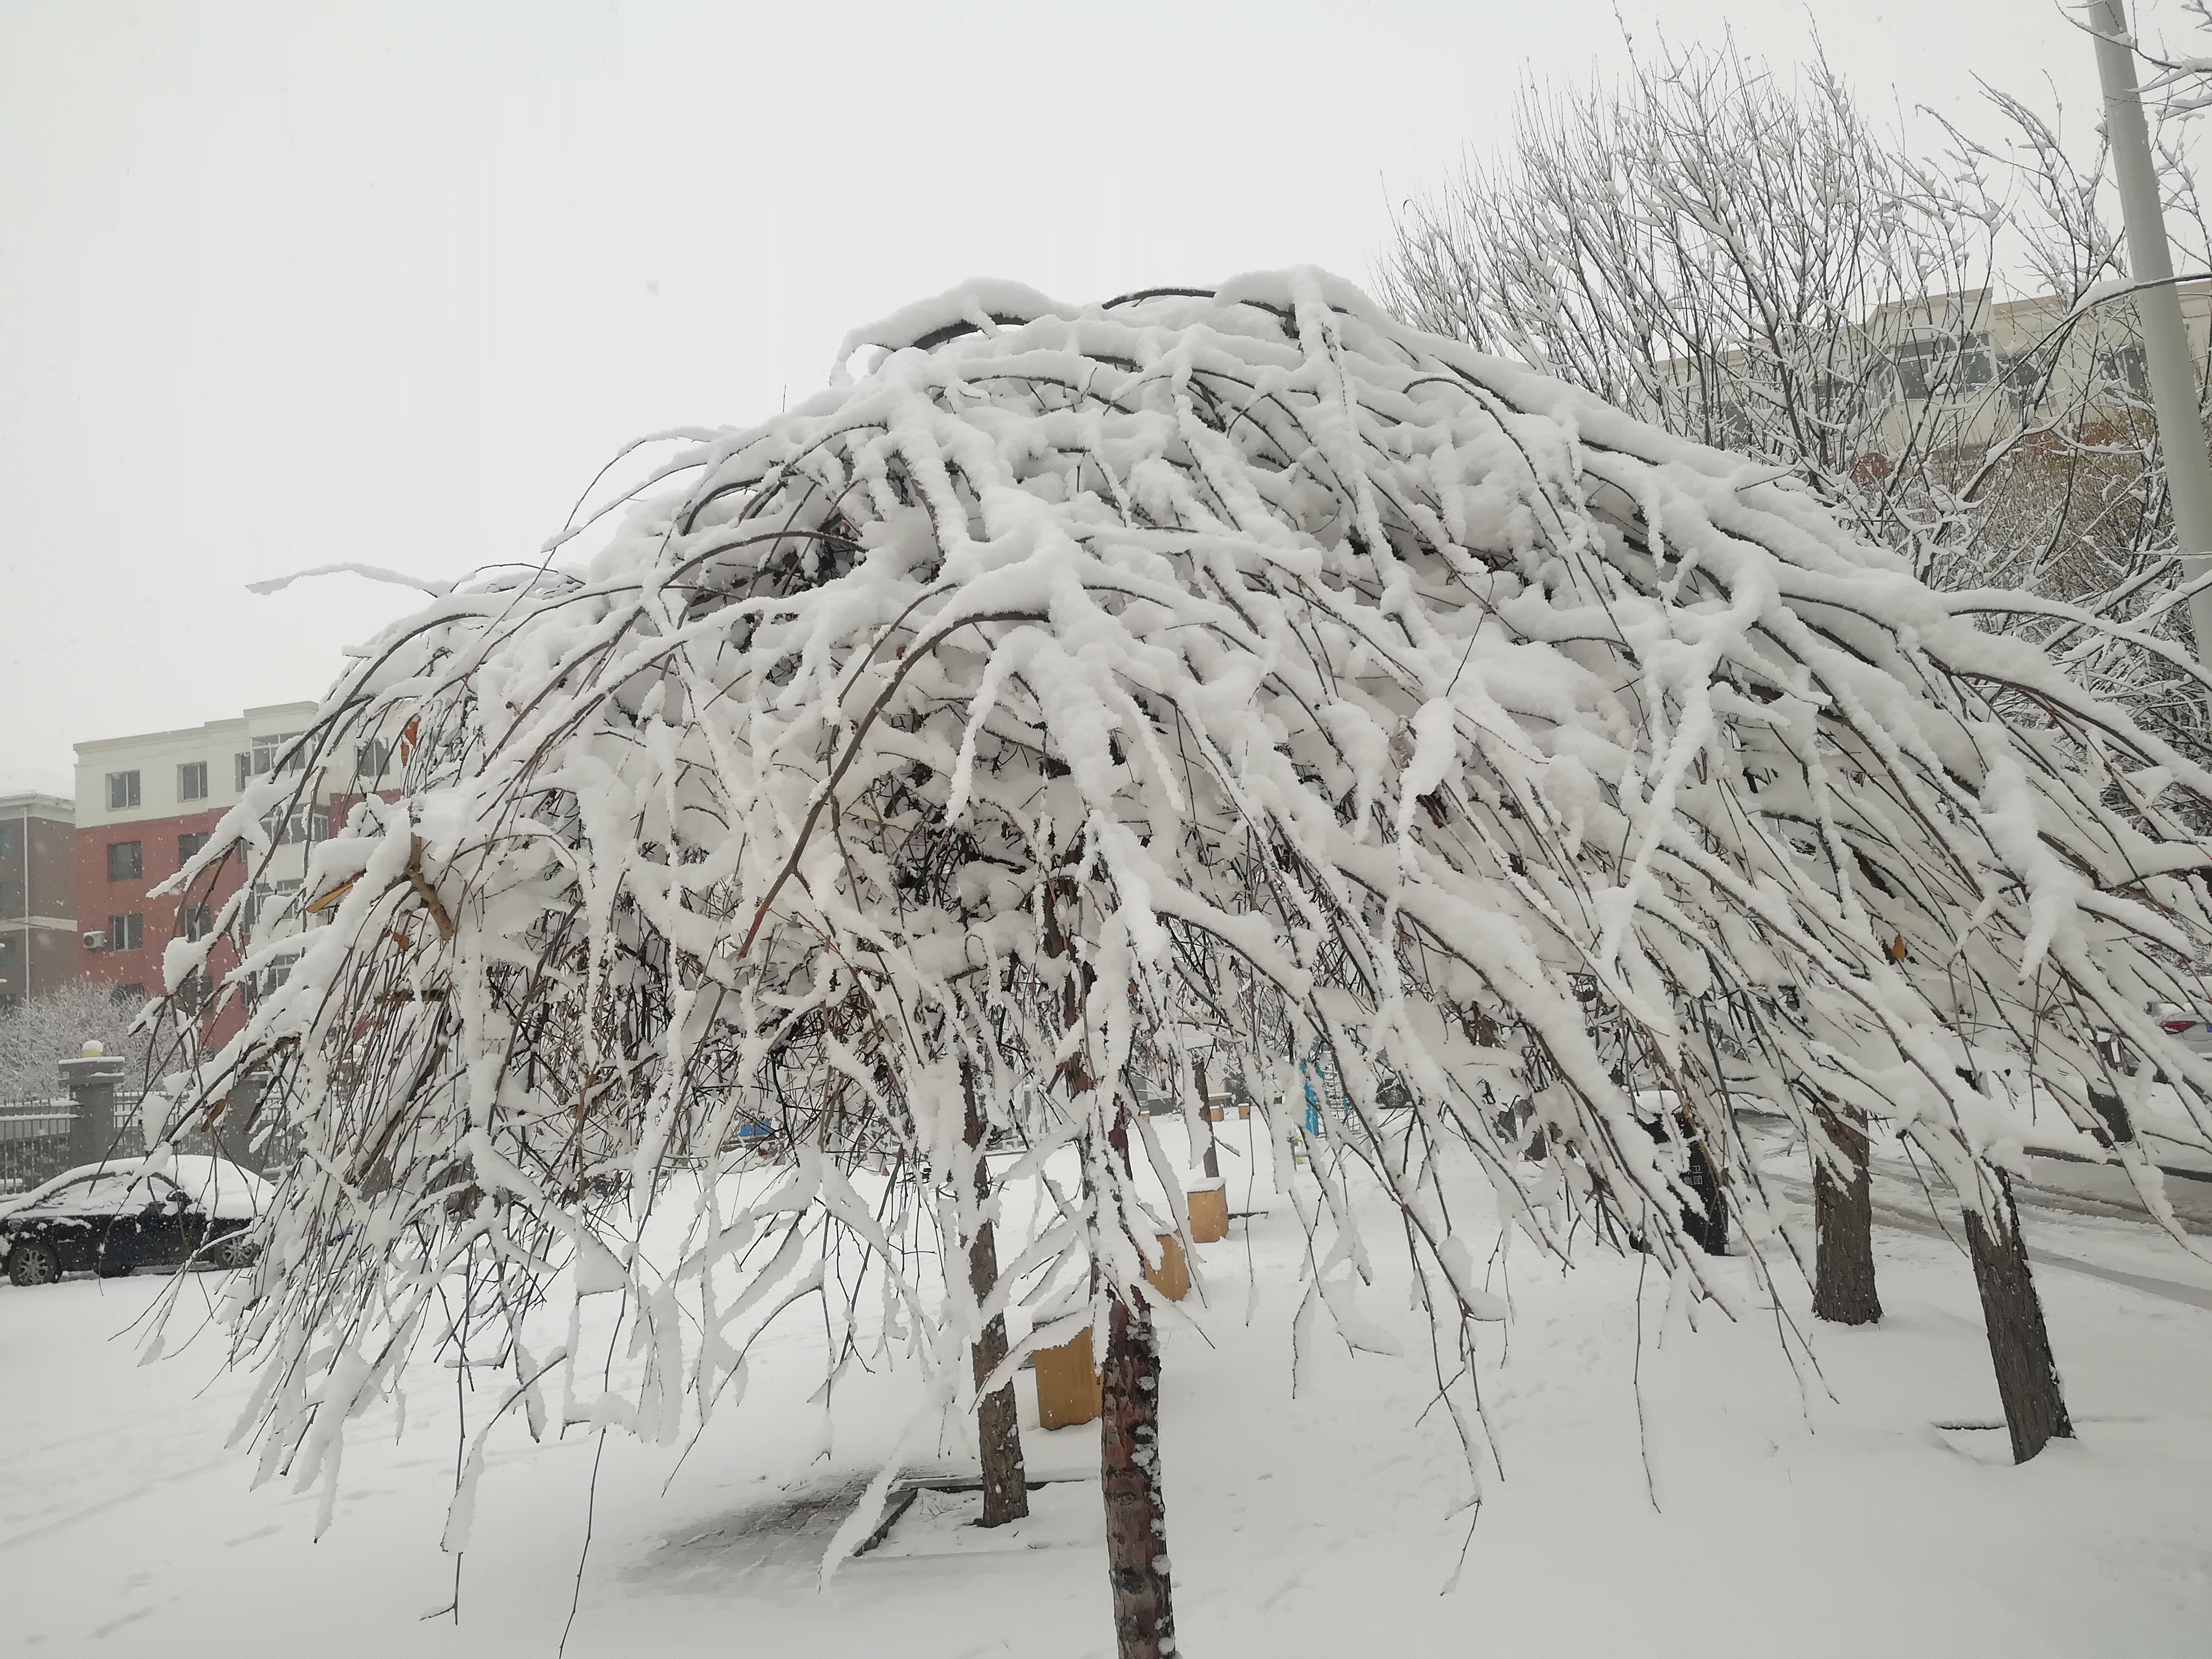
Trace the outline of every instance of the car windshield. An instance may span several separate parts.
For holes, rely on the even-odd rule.
[[[23,1206],[27,1212],[46,1213],[118,1213],[162,1204],[181,1195],[175,1183],[161,1175],[141,1175],[134,1164],[88,1174],[65,1182]]]
[[[29,1211],[47,1211],[73,1207],[76,1201],[86,1195],[96,1176],[84,1176],[61,1185],[41,1195],[35,1195],[21,1202],[21,1208]]]
[[[131,1207],[142,1207],[152,1199],[144,1182],[136,1180],[131,1170],[100,1173],[77,1180],[55,1191],[35,1207],[75,1213],[115,1213]]]

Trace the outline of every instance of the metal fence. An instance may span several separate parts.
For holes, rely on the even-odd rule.
[[[106,1117],[115,1124],[130,1126],[118,1140],[90,1146],[84,1144],[79,1109],[66,1092],[43,1098],[0,1098],[0,1199],[20,1194],[77,1165],[107,1157],[131,1157],[138,1154],[137,1118],[141,1095],[116,1093]]]
[[[70,1100],[64,1096],[54,1099],[0,1101],[0,1196],[12,1195],[34,1188],[70,1167],[71,1130],[76,1114]]]

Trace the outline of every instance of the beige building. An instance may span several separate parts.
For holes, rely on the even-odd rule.
[[[1647,411],[1667,426],[1737,449],[1763,448],[1754,410],[1776,403],[1784,377],[1796,380],[1787,403],[1814,413],[1810,429],[1790,434],[1789,448],[1812,439],[1814,449],[1864,483],[1887,471],[1885,459],[1908,451],[1972,455],[1996,439],[2045,423],[2064,437],[2091,439],[2140,422],[2146,435],[2150,416],[2147,362],[2134,307],[2118,291],[2069,318],[2067,307],[2051,295],[2001,301],[1984,289],[1887,304],[1843,333],[1810,331],[1800,341],[1661,364],[1656,391],[1666,407]],[[2200,374],[2212,345],[2212,282],[2181,284],[2182,310]]]
[[[2056,417],[2076,409],[2114,421],[2148,409],[2149,390],[2143,346],[2132,306],[2118,296],[2089,306],[2069,325],[2066,308],[2051,295],[2001,301],[1985,289],[1884,307],[1868,321],[1869,343],[1887,360],[1893,386],[1881,430],[1892,445],[1905,443],[1937,404],[1948,442],[1983,445],[2014,427],[2024,405]],[[2179,295],[2194,357],[2202,364],[2212,343],[2212,283],[2181,284]]]
[[[70,801],[39,793],[0,795],[0,1011],[76,977],[79,945],[76,927],[74,813]]]

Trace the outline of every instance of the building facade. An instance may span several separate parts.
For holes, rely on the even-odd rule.
[[[70,801],[39,793],[0,795],[0,1012],[76,976],[80,944],[76,921],[76,873],[74,808]]]
[[[2052,295],[2002,301],[1985,288],[1884,304],[1849,330],[1807,331],[1706,357],[1678,357],[1657,363],[1651,407],[1638,411],[1669,428],[1735,450],[1755,445],[1760,410],[1772,407],[1787,377],[1795,382],[1788,395],[1811,422],[1807,440],[1863,447],[1850,471],[1863,485],[1888,475],[1887,456],[1908,451],[1973,458],[2024,424],[2049,423],[2071,440],[2097,444],[2130,422],[2147,426],[2150,416],[2148,368],[2139,321],[2132,303],[2120,297],[2075,311]],[[2196,280],[2177,286],[2191,354],[2201,376],[2212,349],[2212,283]]]
[[[122,1001],[162,994],[162,955],[171,939],[207,933],[249,874],[235,858],[197,879],[188,890],[156,896],[154,890],[179,872],[252,784],[275,773],[306,773],[308,761],[300,738],[312,722],[316,705],[304,702],[247,709],[241,717],[197,727],[80,743],[77,750],[75,881],[79,972]],[[349,755],[317,768],[302,807],[273,815],[267,824],[274,850],[254,869],[247,915],[258,941],[303,925],[296,897],[312,844],[329,836],[332,807],[343,809],[381,780],[360,775],[364,756]],[[210,976],[188,992],[206,998],[238,963],[227,944],[210,959]],[[218,1037],[237,1024],[246,999],[222,999]],[[259,968],[247,994],[287,970],[282,961]],[[380,751],[365,758],[380,773],[386,759]]]
[[[2032,399],[2046,416],[2072,410],[2094,423],[2148,416],[2149,390],[2145,349],[2133,304],[2124,301],[2094,306],[2077,315],[2051,295],[2002,301],[1984,289],[1884,307],[1869,323],[1894,374],[1882,434],[1893,445],[1907,442],[1929,403],[1947,404],[1956,416],[1942,431],[1946,441],[1982,446],[2013,427],[2020,404]],[[2201,367],[2212,343],[2212,283],[2181,283],[2177,289],[2193,360]]]

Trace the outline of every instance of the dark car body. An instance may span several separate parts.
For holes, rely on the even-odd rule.
[[[88,1271],[115,1277],[142,1266],[172,1266],[198,1258],[226,1267],[242,1266],[251,1256],[246,1231],[264,1206],[269,1191],[264,1182],[236,1165],[215,1158],[172,1158],[107,1162],[72,1170],[0,1208],[0,1243],[10,1280],[20,1286],[47,1283],[66,1273]]]

